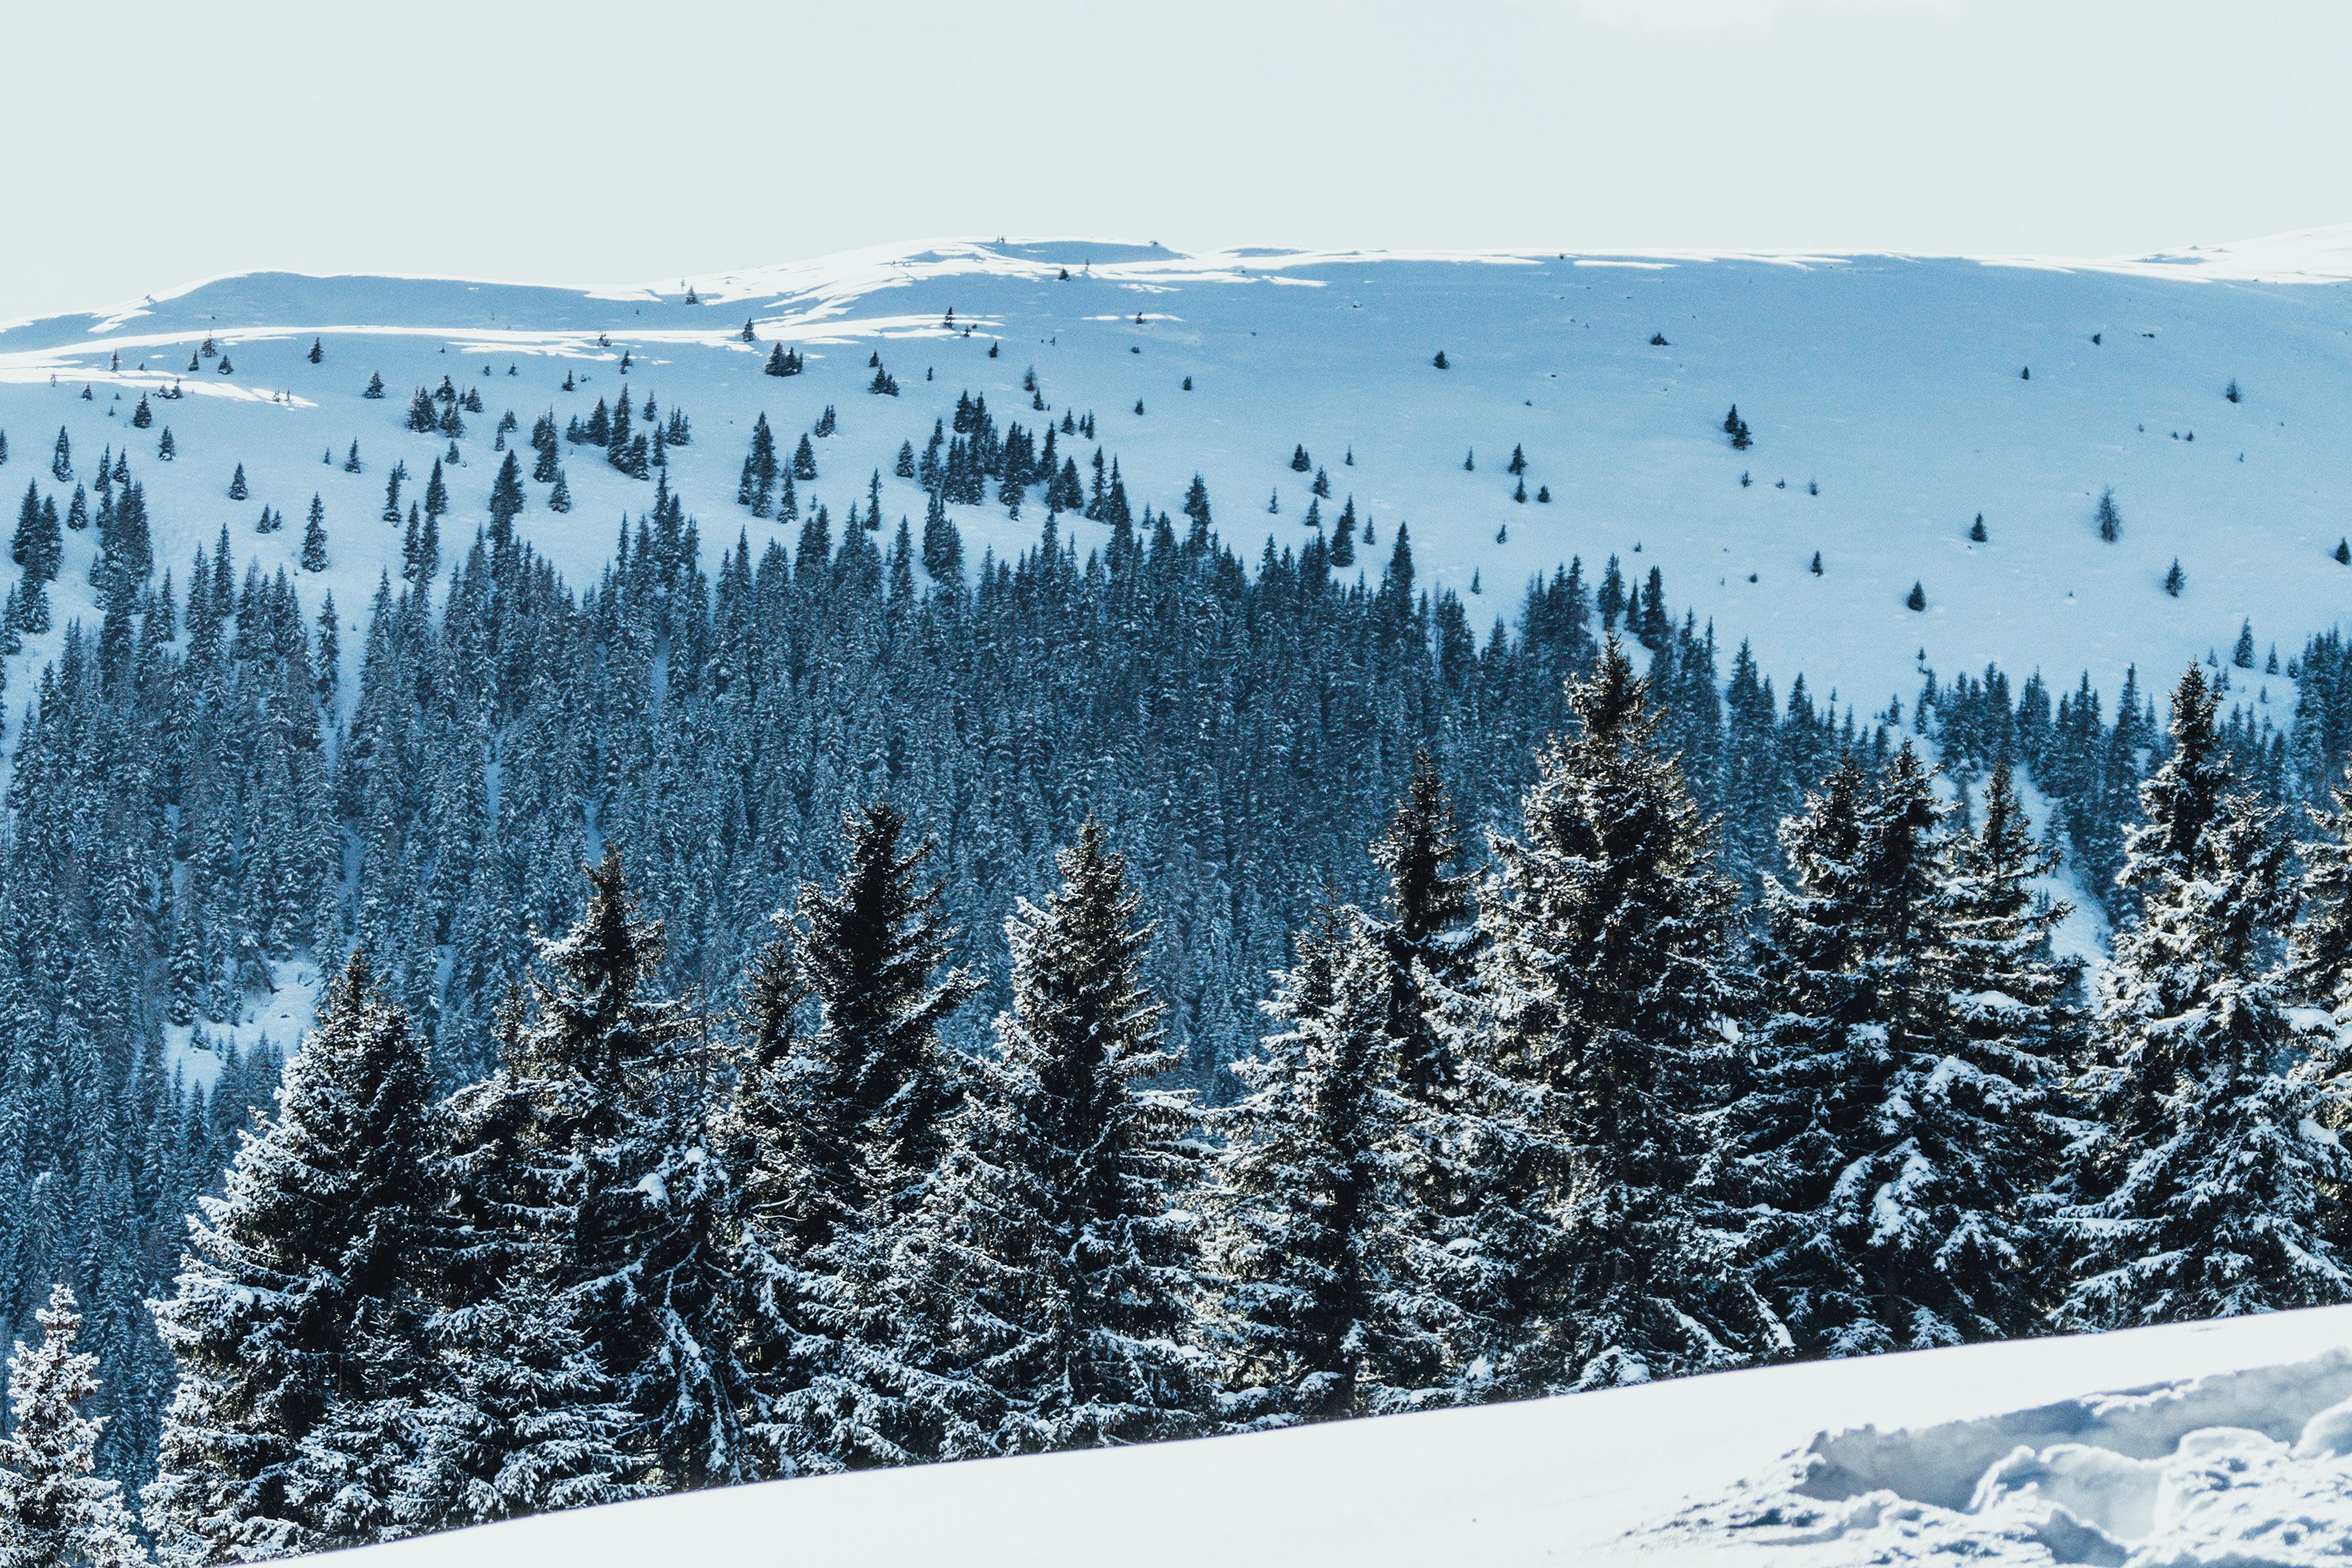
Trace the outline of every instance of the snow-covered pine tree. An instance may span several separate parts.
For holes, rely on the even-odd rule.
[[[1143,973],[1149,940],[1123,862],[1091,817],[1057,860],[1064,885],[1041,906],[1023,901],[1006,925],[1012,951],[1013,1005],[997,1018],[998,1056],[973,1063],[973,1087],[948,1129],[949,1148],[922,1208],[902,1229],[893,1251],[911,1264],[898,1283],[906,1313],[931,1340],[909,1357],[938,1376],[966,1420],[942,1430],[942,1456],[1051,1450],[1177,1436],[1200,1429],[1210,1405],[1206,1354],[1190,1342],[1201,1292],[1193,1113],[1187,1097],[1141,1085],[1173,1066]]]
[[[299,563],[305,572],[318,573],[325,571],[329,563],[327,545],[328,538],[323,523],[324,510],[321,498],[315,492],[306,521],[306,527]]]
[[[1994,1016],[1956,992],[1968,974],[1948,921],[1965,908],[1969,944],[2009,928],[2006,941],[2031,942],[2013,904],[2016,845],[1989,862],[1982,844],[1962,857],[1972,868],[1962,889],[1948,897],[1935,835],[1945,814],[1929,776],[1906,742],[1874,784],[1850,752],[1781,831],[1795,884],[1768,883],[1761,984],[1771,1006],[1744,1057],[1742,1094],[1725,1117],[1727,1185],[1757,1208],[1749,1243],[1761,1282],[1802,1353],[1841,1355],[1943,1344],[2023,1331],[2034,1303],[2013,1273],[2032,1241],[2017,1206],[2034,1182],[2032,1150],[2049,1090],[2041,1058],[1981,1032]],[[1973,1015],[1979,1034],[1962,1029],[1961,1015]]]
[[[1370,855],[1390,879],[1384,918],[1369,923],[1389,957],[1390,972],[1387,1027],[1397,1047],[1400,1075],[1409,1092],[1426,1102],[1441,1097],[1454,1080],[1454,1067],[1427,1019],[1426,982],[1454,988],[1467,983],[1477,948],[1476,873],[1457,868],[1464,848],[1444,782],[1431,754],[1420,752],[1387,829],[1370,847]]]
[[[1964,1340],[2026,1336],[2037,1331],[2051,1297],[2052,1260],[2036,1196],[2054,1174],[2064,1146],[2080,1131],[2065,1088],[2079,1068],[2084,1027],[2076,998],[2082,965],[2053,955],[2050,939],[2070,912],[2068,905],[2037,894],[2032,884],[2055,868],[2056,856],[2036,840],[2004,761],[1987,780],[1979,829],[1951,833],[1942,841],[1938,912],[1930,963],[1949,999],[1951,1037],[1944,1053],[1900,1065],[1893,1086],[1900,1110],[1885,1119],[1890,1128],[1915,1120],[1901,1145],[1874,1160],[1878,1170],[1894,1170],[1880,1215],[1901,1215],[1911,1247],[1902,1253],[1887,1226],[1875,1238],[1874,1275],[1896,1275],[1904,1293],[1928,1305]]]
[[[745,1426],[760,1470],[774,1476],[895,1461],[901,1454],[865,1448],[858,1435],[891,1425],[880,1400],[864,1398],[854,1381],[835,1375],[841,1360],[822,1326],[845,1321],[824,1269],[830,1248],[859,1226],[853,1129],[842,1115],[834,1058],[807,1047],[803,1014],[813,996],[790,919],[779,911],[777,934],[762,948],[746,978],[741,1024],[732,1038],[733,1079],[728,1102],[713,1122],[712,1148],[734,1177],[738,1193],[725,1242],[741,1358],[750,1391]]]
[[[2352,767],[2330,789],[2327,806],[2308,808],[2318,837],[2295,845],[2304,868],[2300,892],[2303,916],[2290,934],[2286,984],[2298,1003],[2329,1012],[2341,1024],[2352,1024]]]
[[[287,1064],[274,1112],[243,1141],[221,1196],[202,1198],[173,1296],[155,1308],[160,1334],[179,1361],[178,1384],[162,1433],[159,1476],[144,1490],[147,1521],[167,1563],[194,1564],[238,1561],[387,1540],[404,1532],[393,1510],[397,1471],[405,1459],[404,1417],[426,1379],[418,1275],[429,1149],[431,1074],[424,1047],[378,990],[364,957],[355,953],[329,991],[318,1026]]]
[[[592,896],[580,920],[562,937],[540,942],[530,1018],[519,1048],[530,1069],[541,1138],[562,1165],[545,1201],[565,1239],[555,1269],[583,1331],[637,1420],[654,1485],[676,1491],[749,1479],[752,1472],[740,1419],[748,1398],[726,1317],[719,1233],[727,1202],[725,1173],[709,1157],[702,1132],[708,1077],[691,1012],[678,1001],[647,994],[665,946],[661,924],[638,919],[616,846],[608,841],[601,862],[588,870]]]
[[[907,819],[894,805],[879,802],[845,815],[845,861],[834,889],[803,883],[793,928],[763,954],[752,996],[748,1050],[770,1064],[748,1078],[729,1117],[736,1139],[772,1134],[778,1142],[745,1172],[748,1236],[738,1246],[742,1282],[758,1289],[745,1317],[761,1422],[757,1435],[781,1473],[809,1473],[908,1462],[944,1451],[950,1418],[932,1384],[911,1365],[903,1344],[907,1324],[925,1322],[928,1308],[892,1288],[900,1265],[887,1255],[897,1233],[919,1212],[944,1146],[943,1121],[956,1101],[956,1074],[939,1026],[981,987],[966,969],[947,966],[957,935],[942,916],[943,889],[922,879],[931,843],[907,846]],[[794,1018],[804,1007],[814,1015],[804,1032]],[[967,1431],[957,1446],[967,1450],[982,1441]],[[824,553],[804,531],[803,552]]]
[[[1591,675],[1568,685],[1573,727],[1546,745],[1523,805],[1523,837],[1490,838],[1499,868],[1482,902],[1475,995],[1444,1005],[1438,1021],[1462,1067],[1464,1111],[1477,1173],[1462,1237],[1485,1276],[1481,1291],[1496,1393],[1513,1394],[1622,1384],[1770,1359],[1784,1347],[1779,1326],[1732,1266],[1732,1239],[1686,1191],[1702,1158],[1703,1131],[1692,1110],[1741,998],[1734,936],[1735,887],[1717,870],[1717,826],[1700,816],[1675,760],[1658,746],[1659,715],[1613,636]]]
[[[415,1458],[403,1475],[396,1502],[404,1524],[419,1531],[459,1527],[635,1496],[635,1414],[616,1398],[611,1379],[579,1324],[580,1297],[562,1288],[562,1237],[545,1224],[561,1197],[568,1152],[547,1142],[546,1080],[537,1077],[527,1048],[520,997],[511,994],[499,1020],[499,1064],[490,1076],[459,1091],[448,1103],[443,1177],[450,1205],[435,1237],[436,1290],[425,1332],[437,1356],[435,1375],[415,1416]]]
[[[35,1348],[17,1342],[7,1369],[12,1423],[8,1436],[0,1440],[0,1568],[137,1568],[148,1562],[115,1480],[95,1475],[96,1447],[104,1419],[85,1415],[82,1406],[99,1393],[98,1357],[76,1349],[83,1321],[71,1290],[62,1284],[53,1287],[47,1306],[35,1314],[44,1337]]]
[[[508,450],[495,479],[487,507],[489,521],[488,537],[494,548],[503,549],[511,543],[513,520],[525,506],[525,495],[518,457],[512,450]]]
[[[1328,903],[1298,941],[1297,959],[1265,1007],[1278,1027],[1232,1068],[1246,1090],[1233,1106],[1209,1114],[1222,1134],[1210,1195],[1218,1306],[1207,1327],[1234,1393],[1225,1417],[1251,1427],[1365,1414],[1411,1404],[1412,1391],[1442,1382],[1446,1344],[1462,1337],[1440,1297],[1427,1298],[1412,1288],[1425,1236],[1412,1170],[1420,1109],[1401,1086],[1390,1022],[1391,960],[1387,945],[1353,912]]]
[[[2294,911],[2283,812],[2250,793],[2234,792],[2216,716],[2217,694],[2192,663],[2174,693],[2169,756],[2141,789],[2147,821],[2127,834],[2123,881],[2141,893],[2142,910],[2119,936],[2099,989],[2097,1024],[2105,1067],[2093,1077],[2099,1135],[2083,1145],[2064,1182],[2073,1200],[2055,1220],[2072,1255],[2072,1282],[2056,1317],[2068,1329],[2103,1329],[2332,1303],[2352,1299],[2352,1267],[2332,1241],[2334,1196],[2352,1182],[2352,1157],[2325,1128],[2342,1114],[2347,1085],[2290,1017],[2293,970],[2275,966],[2271,953]]]

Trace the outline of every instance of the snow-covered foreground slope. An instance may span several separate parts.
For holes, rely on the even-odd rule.
[[[2243,618],[2285,658],[2343,613],[2352,578],[2329,554],[2352,527],[2352,305],[2343,230],[2105,264],[1889,257],[1389,255],[1266,251],[1194,257],[1116,242],[938,243],[752,271],[659,289],[573,289],[373,278],[236,277],[100,314],[26,323],[0,332],[0,422],[14,453],[0,479],[10,504],[42,470],[62,424],[85,477],[101,447],[128,445],[155,514],[158,563],[180,566],[226,521],[240,552],[293,565],[311,494],[322,496],[333,547],[328,585],[349,617],[398,553],[399,531],[376,521],[394,458],[419,479],[448,442],[402,429],[406,395],[446,375],[484,395],[451,479],[458,549],[488,499],[499,413],[568,420],[624,386],[689,415],[696,436],[670,469],[709,548],[793,530],[733,505],[751,421],[764,411],[787,448],[833,405],[841,433],[816,444],[822,478],[801,491],[841,515],[879,468],[886,518],[922,517],[922,494],[890,468],[968,389],[1029,427],[1091,410],[1137,503],[1173,510],[1195,470],[1206,477],[1223,534],[1251,560],[1265,539],[1299,543],[1312,475],[1288,466],[1299,445],[1331,478],[1328,516],[1350,494],[1381,532],[1362,563],[1376,574],[1395,525],[1410,521],[1425,581],[1483,590],[1473,617],[1508,614],[1528,574],[1580,554],[1593,576],[1611,553],[1756,651],[1783,685],[1798,670],[1868,712],[1916,689],[1916,656],[1948,672],[1993,660],[2066,684],[2083,668],[2109,691],[2134,660],[2157,678],[2232,641]],[[567,446],[574,511],[557,517],[536,485],[521,527],[578,584],[607,559],[620,516],[646,507],[652,489]],[[1018,521],[996,505],[959,510],[972,558],[1034,542],[1042,508],[1036,491]],[[86,533],[68,536],[58,620],[88,614]],[[156,429],[126,428],[136,397],[178,380],[190,395],[156,405]],[[809,370],[788,380],[759,374],[772,342],[802,344]],[[2126,523],[2118,543],[2095,537],[2096,497],[2112,485]],[[1736,401],[1756,445],[1735,452],[1719,426]],[[1527,503],[1504,467],[1517,446],[1528,461]],[[254,534],[264,502],[290,520],[281,534]],[[877,353],[902,395],[868,395]],[[233,361],[187,364],[209,334]],[[2188,578],[2177,599],[2159,586],[2176,557]],[[34,640],[17,671],[54,651],[56,634]],[[242,461],[252,499],[225,497]],[[1045,412],[1020,388],[1034,366]],[[371,372],[391,395],[361,399]],[[156,460],[165,425],[178,457]]]
[[[777,1483],[583,1511],[372,1549],[354,1568],[636,1568],[646,1563],[933,1565],[1222,1564],[1222,1568],[1355,1568],[1394,1563],[1743,1563],[1803,1568],[1878,1562],[2088,1563],[2286,1564],[2337,1563],[2352,1549],[2352,1308],[1765,1370],[1513,1405],[1198,1442]]]

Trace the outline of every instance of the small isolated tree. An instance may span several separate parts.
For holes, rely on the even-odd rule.
[[[386,389],[380,374],[372,373],[368,385],[362,392],[362,397],[373,400],[382,400],[386,395]]]
[[[1968,536],[1972,542],[1986,542],[1989,537],[1983,515],[1980,511],[1976,517]]]
[[[306,521],[306,528],[299,562],[302,570],[313,573],[324,572],[329,564],[327,534],[323,523],[323,504],[320,496],[315,493]]]
[[[1905,602],[1907,608],[1915,612],[1923,612],[1928,604],[1921,583],[1915,581],[1915,584],[1906,596]]]
[[[2352,564],[2352,540],[2339,537],[2339,542],[2332,555],[2338,564]]]
[[[2229,382],[2223,393],[2226,399],[2234,405],[2242,401],[2242,391],[2237,382],[2233,376]]]
[[[1433,367],[1442,370],[1449,369],[1449,363],[1447,356],[1444,351],[1440,349],[1435,354],[1433,361]]]
[[[2187,578],[2177,556],[2172,562],[2162,582],[2163,590],[2170,596],[2178,598],[2184,591]]]
[[[525,507],[525,495],[518,457],[514,451],[509,449],[496,476],[488,500],[489,535],[494,543],[511,539],[513,520]]]
[[[36,1314],[44,1337],[37,1348],[18,1342],[7,1368],[13,1430],[0,1444],[0,1568],[134,1568],[147,1562],[115,1480],[95,1475],[95,1447],[105,1420],[84,1415],[81,1407],[98,1392],[97,1356],[75,1349],[82,1321],[70,1289],[55,1285],[47,1306]]]
[[[323,357],[322,339],[314,336],[314,340],[306,356],[310,363],[315,364],[321,363]]]
[[[2123,522],[2116,504],[2112,486],[2103,489],[2095,515],[2095,520],[2099,538],[2104,542],[2113,543],[2119,540]]]
[[[248,491],[245,472],[241,461],[236,467],[227,492],[228,499],[242,500],[247,499]]]

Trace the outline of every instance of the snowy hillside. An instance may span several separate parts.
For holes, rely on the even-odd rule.
[[[1985,664],[2114,689],[2128,662],[2159,673],[2231,645],[2243,618],[2284,657],[2340,616],[2352,577],[2330,554],[2352,527],[2345,409],[2352,405],[2352,242],[2342,229],[2110,263],[1892,257],[1418,255],[1244,251],[1196,257],[1116,242],[949,243],[866,252],[689,281],[651,288],[575,289],[375,278],[235,277],[95,314],[24,323],[0,332],[0,427],[10,438],[9,487],[45,470],[60,425],[84,474],[104,447],[127,447],[150,495],[159,564],[180,565],[226,521],[243,553],[295,561],[311,494],[322,497],[333,562],[325,578],[348,616],[399,556],[399,531],[377,521],[395,459],[419,479],[449,442],[403,429],[410,392],[446,377],[482,395],[451,479],[457,546],[483,514],[499,414],[566,422],[625,385],[693,421],[670,468],[709,551],[782,529],[733,504],[752,420],[764,411],[786,448],[833,405],[839,434],[815,444],[822,478],[803,491],[841,512],[880,470],[886,517],[923,515],[923,492],[890,470],[969,390],[1026,425],[1094,412],[1099,435],[1063,451],[1116,457],[1136,501],[1172,510],[1195,470],[1205,476],[1220,531],[1250,560],[1263,539],[1299,543],[1316,468],[1329,474],[1328,519],[1350,494],[1381,532],[1408,521],[1424,574],[1507,615],[1528,574],[1580,555],[1591,574],[1614,552],[1636,580],[1662,567],[1670,603],[1694,607],[1783,681],[1800,670],[1866,712],[1916,690],[1916,656],[1947,673]],[[589,580],[652,488],[568,448],[572,512],[556,517],[534,485],[521,528],[575,582]],[[1043,509],[1034,495],[1019,521],[996,506],[958,509],[971,553],[1033,542]],[[68,534],[57,623],[89,615],[84,534]],[[2125,520],[2119,542],[2102,543],[2092,516],[2108,486]],[[775,343],[806,351],[801,376],[760,374]],[[154,427],[128,427],[136,399],[178,384],[188,395],[153,403]],[[1737,452],[1720,427],[1735,402],[1755,444]],[[284,533],[254,536],[264,503],[291,520]],[[53,632],[16,660],[19,675],[54,654]],[[901,394],[871,395],[876,354]],[[2187,580],[2177,598],[2160,586],[2176,558]],[[1527,502],[1506,464],[1525,450]],[[252,499],[225,495],[241,461]],[[1043,414],[1021,386],[1034,366]]]
[[[1224,1564],[1231,1568],[1365,1568],[1370,1564],[1613,1563],[1827,1565],[1916,1562],[2158,1563],[2303,1564],[2337,1562],[2352,1544],[2352,1308],[1758,1371],[1465,1411],[1353,1422],[1284,1433],[781,1483],[594,1510],[372,1549],[352,1562],[373,1568],[852,1563],[863,1565]]]

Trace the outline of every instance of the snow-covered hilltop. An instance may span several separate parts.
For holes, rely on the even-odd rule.
[[[1528,574],[1580,556],[1592,580],[1613,553],[1636,581],[1661,567],[1668,593],[1784,679],[1800,670],[1866,712],[1916,690],[1917,656],[1946,673],[1986,664],[2113,689],[2129,663],[2160,673],[2231,646],[2244,620],[2284,657],[2342,614],[2352,574],[2330,556],[2352,525],[2344,412],[2352,395],[2352,229],[2106,262],[1870,256],[1410,254],[1244,250],[1197,256],[1114,241],[943,243],[879,249],[645,288],[562,289],[389,278],[231,277],[91,315],[24,323],[0,332],[0,415],[19,475],[38,470],[60,425],[83,459],[126,442],[149,492],[159,562],[181,562],[227,521],[240,549],[296,560],[310,496],[322,496],[335,589],[350,606],[398,556],[399,531],[379,523],[385,470],[397,458],[419,474],[447,443],[401,427],[409,392],[447,377],[485,402],[450,483],[457,540],[480,518],[493,473],[488,422],[552,412],[559,426],[625,385],[690,417],[695,442],[670,454],[670,475],[710,548],[782,529],[733,504],[752,423],[763,412],[787,448],[832,405],[839,421],[808,494],[841,511],[880,472],[885,515],[922,517],[924,494],[892,468],[968,391],[1024,424],[1094,413],[1100,445],[1139,503],[1173,509],[1200,472],[1225,538],[1253,560],[1259,540],[1301,543],[1318,470],[1329,476],[1327,523],[1349,497],[1383,530],[1409,521],[1423,575],[1508,616]],[[593,460],[571,462],[568,517],[531,500],[520,527],[574,581],[589,579],[652,489]],[[973,556],[1034,542],[1040,498],[1013,521],[992,504],[954,509]],[[136,399],[178,384],[188,395],[131,431]],[[2124,523],[2118,542],[2101,542],[2093,517],[2110,486]],[[266,500],[295,521],[287,532],[255,539],[251,514]],[[760,374],[776,343],[804,353],[798,377]],[[59,623],[96,606],[75,603],[71,565],[59,581]],[[1754,445],[1736,451],[1722,426],[1735,403]],[[870,395],[877,356],[899,395]],[[254,501],[226,499],[239,461]],[[175,460],[153,460],[166,426]]]

